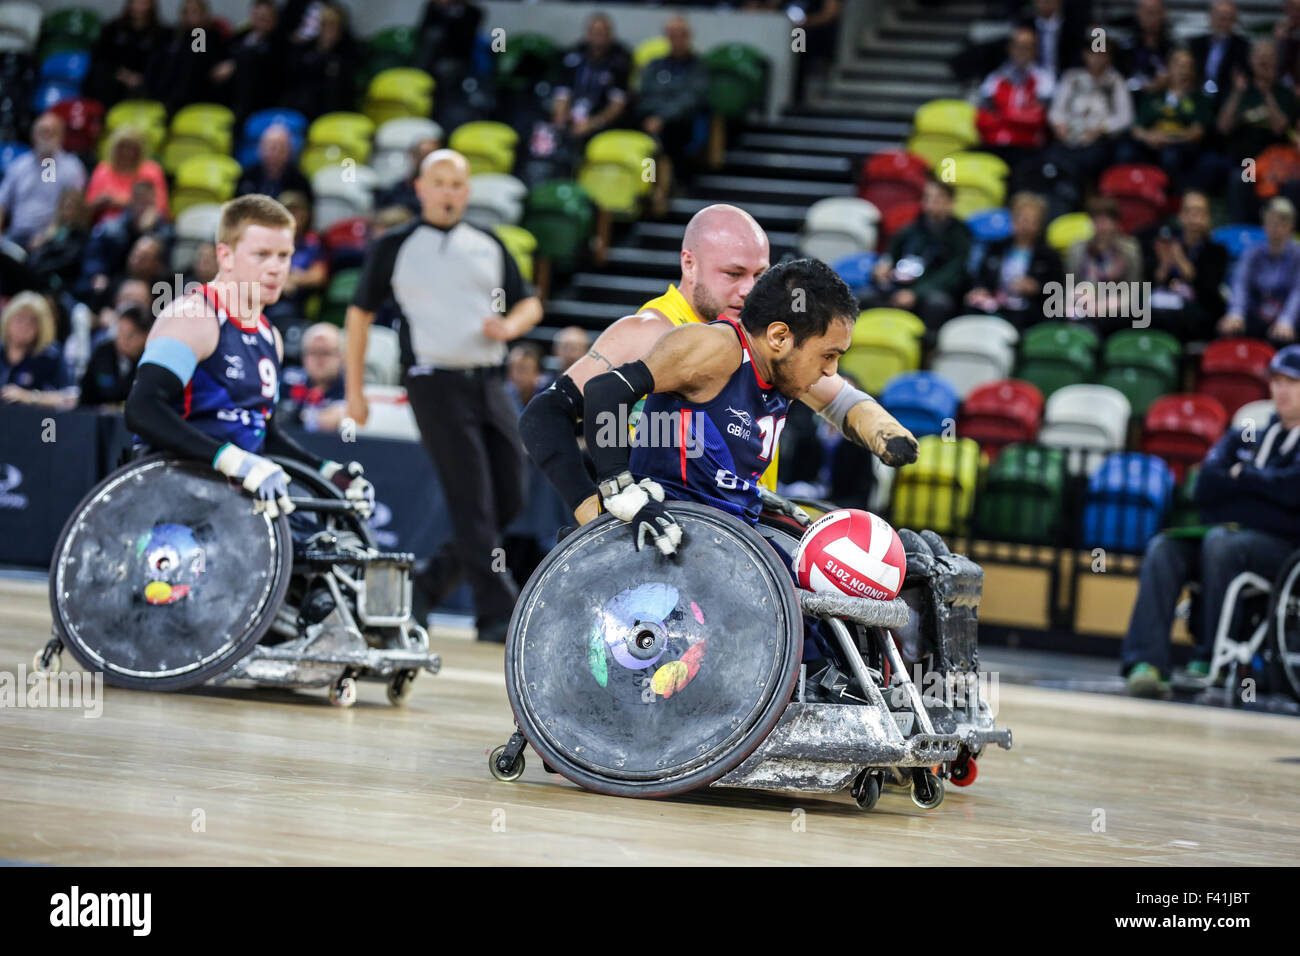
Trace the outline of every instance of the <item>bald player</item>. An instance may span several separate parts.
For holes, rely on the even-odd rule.
[[[623,364],[643,360],[662,336],[677,326],[723,319],[737,321],[748,294],[769,265],[769,243],[763,230],[749,213],[733,205],[719,204],[705,207],[689,221],[682,239],[680,284],[642,306],[638,312],[621,318],[603,331],[589,351],[528,405],[519,422],[525,447],[583,525],[600,515],[599,495],[575,438],[583,413],[583,393],[588,381]],[[870,449],[887,464],[896,467],[916,461],[917,443],[914,437],[868,394],[850,386],[838,373],[822,379],[800,398],[854,442]],[[762,479],[764,487],[775,489],[776,455]]]

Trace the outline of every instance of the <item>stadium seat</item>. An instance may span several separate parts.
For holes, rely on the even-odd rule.
[[[1007,379],[978,386],[966,398],[961,408],[957,423],[957,435],[975,440],[992,459],[996,458],[1004,447],[1013,443],[1030,443],[1036,440],[1043,416],[1044,401],[1041,393],[1033,384],[1013,379]]]
[[[986,244],[1011,238],[1012,232],[1011,212],[1006,208],[994,208],[976,211],[965,218],[976,243]]]
[[[23,45],[23,49],[29,50],[34,47],[40,35],[42,16],[40,7],[33,3],[8,0],[0,4],[0,32],[17,38]]]
[[[578,181],[598,208],[620,216],[634,216],[638,211],[641,198],[653,188],[654,179],[652,163],[658,147],[652,137],[634,130],[607,130],[594,136],[587,142],[584,161],[579,171]]]
[[[337,222],[360,216],[368,216],[373,210],[373,193],[376,183],[375,173],[366,166],[351,167],[328,165],[317,170],[310,178],[314,195],[313,216],[313,228],[318,232],[324,232]]]
[[[392,119],[403,118],[426,118],[432,114],[435,83],[434,78],[425,71],[408,67],[394,67],[381,71],[372,77],[368,84],[363,112],[377,127]]]
[[[465,156],[472,175],[484,173],[510,173],[515,163],[515,152],[519,135],[510,127],[502,123],[490,121],[475,121],[463,124],[452,132],[449,143],[450,147]]]
[[[199,203],[195,202],[184,207],[175,217],[175,239],[172,252],[172,263],[183,270],[192,260],[196,249],[203,242],[215,242],[221,207],[217,202]]]
[[[75,84],[55,82],[42,82],[33,96],[31,107],[34,113],[38,115],[51,109],[59,103],[76,98],[80,93],[79,85]]]
[[[64,51],[79,50],[89,51],[94,47],[101,31],[101,19],[98,13],[92,9],[84,7],[68,7],[51,12],[42,20],[40,44],[43,55]]]
[[[1201,516],[1195,500],[1195,488],[1200,465],[1194,465],[1187,469],[1184,479],[1175,486],[1168,522],[1169,527],[1193,527],[1201,524]]]
[[[1006,182],[1009,169],[1004,161],[992,154],[979,152],[958,152],[941,160],[938,169],[940,177],[954,186],[955,191],[954,214],[959,218],[965,219],[977,212],[1001,207],[1006,197]]]
[[[1125,329],[1115,332],[1107,339],[1103,354],[1104,371],[1100,383],[1116,388],[1128,398],[1134,415],[1144,415],[1151,403],[1160,396],[1175,391],[1178,383],[1181,344],[1173,335],[1156,330]]]
[[[1268,241],[1263,226],[1255,224],[1228,224],[1212,229],[1211,238],[1225,246],[1228,252],[1230,267],[1249,247]]]
[[[920,214],[921,207],[919,202],[910,202],[895,205],[882,215],[879,232],[878,243],[878,249],[882,252],[886,251],[891,240],[899,232],[914,222]]]
[[[531,282],[534,274],[534,257],[537,247],[537,239],[525,229],[519,226],[499,223],[491,228],[515,260],[524,279]]]
[[[230,156],[210,154],[190,158],[180,165],[176,173],[175,184],[177,190],[208,193],[211,202],[224,202],[233,196],[235,187],[241,174],[241,170],[237,162]]]
[[[40,73],[40,81],[58,83],[79,89],[87,74],[90,64],[90,53],[79,50],[53,53],[46,57],[42,63]]]
[[[184,106],[171,118],[170,129],[172,137],[185,137],[208,143],[214,152],[225,153],[231,152],[235,117],[233,112],[223,105],[211,103],[196,103]]]
[[[976,504],[976,534],[995,540],[1044,545],[1057,544],[1064,509],[1065,487],[1065,455],[1060,449],[1015,443],[1005,447],[988,468],[981,493]]]
[[[272,125],[282,125],[288,130],[296,148],[300,149],[306,139],[308,124],[306,117],[299,111],[275,107],[252,113],[244,122],[240,138],[245,142],[257,143],[265,131]]]
[[[415,28],[406,26],[395,26],[377,32],[366,39],[364,77],[369,78],[387,69],[412,66],[415,62],[417,41],[417,32]]]
[[[909,138],[905,145],[907,151],[924,159],[933,169],[946,157],[975,145],[955,136],[944,134],[917,134]]]
[[[1091,219],[1086,213],[1074,212],[1059,216],[1048,225],[1046,232],[1047,243],[1059,253],[1063,254],[1074,243],[1092,238],[1094,231]]]
[[[594,208],[589,198],[577,183],[566,180],[552,180],[538,185],[530,191],[522,227],[535,237],[542,257],[549,259],[561,270],[571,270],[584,255],[594,227]]]
[[[361,269],[343,269],[332,275],[326,289],[320,315],[320,320],[342,327],[347,309],[352,300],[360,278]]]
[[[83,97],[62,100],[51,109],[63,120],[65,125],[64,148],[74,153],[88,153],[93,149],[103,132],[105,110],[102,104],[96,100]]]
[[[1168,462],[1176,479],[1180,480],[1188,467],[1201,461],[1226,428],[1229,419],[1223,405],[1216,399],[1207,395],[1191,393],[1180,393],[1163,397],[1152,404],[1146,415],[1141,448],[1144,452],[1159,456]]]
[[[632,68],[629,82],[631,90],[635,91],[640,89],[640,73],[648,63],[669,56],[671,52],[671,45],[666,36],[659,34],[642,41],[634,47],[632,55]]]
[[[975,126],[976,109],[965,100],[947,99],[928,101],[916,110],[913,120],[915,134],[907,145],[907,150],[921,157],[932,167],[936,166],[942,158],[975,146],[980,141]]]
[[[862,389],[874,395],[879,393],[890,378],[904,371],[913,371],[919,368],[921,353],[920,341],[925,331],[924,323],[912,313],[903,310],[882,308],[866,310],[859,315],[852,334],[852,345],[839,364],[841,370],[855,378]]]
[[[312,122],[307,131],[307,143],[311,146],[323,146],[336,145],[346,150],[359,162],[366,162],[369,157],[371,139],[375,131],[375,122],[361,113],[339,111],[322,115]]]
[[[874,252],[863,252],[843,257],[831,264],[833,269],[849,286],[855,296],[862,297],[869,291],[872,285],[872,271],[879,256]]]
[[[931,368],[951,382],[964,399],[978,385],[1006,378],[1011,372],[1015,359],[1015,347],[1020,335],[1011,323],[997,316],[969,315],[950,319],[940,327],[936,351],[931,362]]]
[[[370,223],[368,218],[363,215],[334,221],[325,231],[322,238],[331,271],[359,267],[363,262],[370,235]]]
[[[1162,525],[1171,503],[1175,479],[1168,466],[1157,456],[1138,453],[1117,453],[1108,457],[1089,479],[1085,500],[1081,544],[1084,549],[1101,548],[1122,553],[1141,553]]]
[[[930,529],[940,534],[962,533],[968,530],[978,478],[980,455],[978,444],[970,439],[947,440],[935,435],[927,435],[919,439],[919,458],[914,464],[898,470],[894,481],[892,519],[895,526]]]
[[[1248,423],[1252,423],[1256,433],[1262,433],[1276,410],[1275,404],[1270,398],[1247,403],[1236,410],[1232,417],[1232,428],[1237,429],[1245,427]]]
[[[415,144],[423,140],[432,140],[442,144],[444,134],[441,126],[432,120],[416,117],[401,117],[387,120],[376,131],[369,165],[374,169],[381,189],[391,187],[413,175],[410,151]]]
[[[1074,475],[1089,474],[1101,464],[1105,454],[1123,450],[1125,446],[1131,409],[1128,399],[1116,389],[1104,385],[1076,384],[1060,388],[1047,399],[1042,423],[1037,441],[1044,446],[1062,448],[1067,454],[1068,471]]]
[[[851,255],[871,251],[875,248],[878,237],[877,225],[881,218],[880,211],[868,201],[855,197],[831,197],[816,201],[808,210],[800,232],[799,250],[802,255],[831,263]]]
[[[110,133],[122,127],[129,126],[141,131],[152,128],[165,132],[166,116],[166,108],[162,103],[155,100],[132,99],[120,101],[108,110],[105,119],[105,128]]]
[[[956,388],[940,375],[929,371],[903,372],[890,379],[878,397],[879,402],[905,427],[918,437],[925,435],[945,435],[951,438],[955,433],[956,417],[960,400]]]
[[[481,228],[488,229],[500,224],[517,224],[522,218],[528,188],[518,179],[507,174],[495,173],[485,173],[470,178],[468,204],[464,219]]]
[[[766,59],[758,49],[740,43],[729,42],[710,48],[703,58],[709,77],[707,100],[711,112],[730,119],[740,119],[754,105],[762,100],[765,94]]]
[[[874,155],[863,161],[859,196],[877,207],[883,215],[898,204],[920,201],[924,185],[929,175],[929,166],[923,158],[902,150],[889,150]]]
[[[1268,366],[1275,351],[1267,342],[1245,338],[1232,338],[1213,341],[1207,345],[1202,355],[1197,392],[1215,397],[1229,414],[1235,413],[1242,405],[1269,397]]]
[[[1020,358],[1015,377],[1030,382],[1038,387],[1046,398],[1063,386],[1088,382],[1095,372],[1098,340],[1094,332],[1084,326],[1061,322],[1043,322],[1028,329],[1022,337]]]
[[[1131,234],[1147,228],[1160,221],[1169,209],[1167,192],[1169,181],[1167,174],[1157,166],[1142,164],[1120,164],[1109,168],[1102,174],[1099,184],[1099,194],[1114,198],[1119,208],[1121,229],[1125,232]]]
[[[540,33],[512,31],[505,49],[496,55],[496,82],[500,89],[517,92],[535,88],[538,83],[553,83],[557,75],[562,54],[555,41]]]
[[[336,144],[320,145],[307,145],[299,160],[299,168],[309,179],[324,168],[341,166],[350,161],[354,168],[360,168],[365,162],[363,156]]]

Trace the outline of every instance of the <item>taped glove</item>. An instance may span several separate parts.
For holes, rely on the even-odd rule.
[[[345,464],[330,460],[326,460],[319,469],[323,477],[344,493],[346,499],[354,504],[355,511],[364,519],[369,519],[374,512],[375,496],[373,485],[364,477],[364,468],[358,461],[352,461]]]
[[[648,537],[663,555],[668,556],[675,554],[683,538],[682,528],[663,506],[664,492],[659,484],[648,478],[635,482],[630,472],[624,471],[615,478],[601,482],[599,487],[605,511],[632,525],[637,551],[642,550]]]
[[[241,482],[244,488],[255,496],[254,513],[266,512],[273,520],[281,514],[288,515],[296,509],[288,495],[288,476],[280,466],[262,456],[247,452],[228,442],[221,447],[213,461],[213,466],[223,474]]]
[[[863,443],[887,465],[895,468],[916,462],[918,455],[918,443],[915,437],[876,401],[863,401],[853,406],[845,417],[846,433],[851,430]]]

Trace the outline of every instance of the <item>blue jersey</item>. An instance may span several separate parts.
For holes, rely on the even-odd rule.
[[[279,363],[274,334],[267,320],[259,312],[256,325],[249,330],[241,327],[220,306],[214,291],[206,284],[201,287],[202,294],[216,312],[219,324],[219,340],[216,350],[207,358],[199,362],[185,389],[182,406],[176,409],[189,423],[219,442],[231,443],[248,452],[260,453],[265,442],[266,428],[277,402],[279,387]]]
[[[759,376],[740,326],[732,320],[727,320],[739,338],[743,354],[741,364],[716,397],[705,403],[692,403],[663,392],[648,396],[632,441],[629,469],[637,478],[649,477],[660,483],[669,499],[699,501],[755,524],[761,509],[757,486],[778,445],[790,401]]]

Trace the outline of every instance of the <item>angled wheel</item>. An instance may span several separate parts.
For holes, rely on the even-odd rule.
[[[712,508],[674,501],[669,509],[684,528],[685,542],[677,558],[667,559],[651,548],[636,552],[630,527],[610,516],[593,522],[563,540],[540,565],[522,591],[512,618],[505,656],[507,689],[518,727],[547,764],[580,787],[613,795],[657,797],[685,792],[718,780],[752,752],[780,718],[797,679],[802,649],[802,620],[789,574],[770,545],[751,528]]]
[[[1275,581],[1269,612],[1272,634],[1277,653],[1278,662],[1284,674],[1288,691],[1300,702],[1300,552],[1296,552],[1287,560]]]

